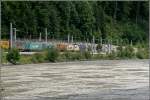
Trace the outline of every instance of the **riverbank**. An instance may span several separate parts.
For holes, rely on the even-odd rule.
[[[53,62],[51,63],[62,62],[80,61],[85,61],[102,60],[118,60],[125,59],[123,60],[130,59],[147,59],[149,58],[148,51],[146,48],[142,48],[136,49],[136,53],[133,47],[129,46],[126,47],[119,47],[118,46],[117,51],[113,51],[109,53],[105,52],[107,53],[98,52],[100,53],[93,53],[89,51],[80,51],[76,52],[68,51],[60,51],[55,48],[47,49],[40,52],[34,52],[32,55],[32,52],[25,52],[25,54],[21,52],[21,53],[16,49],[15,48],[9,51],[7,52],[9,53],[3,53],[2,59],[2,63],[5,64],[7,64],[9,62],[15,64],[25,64],[42,63],[48,63]]]

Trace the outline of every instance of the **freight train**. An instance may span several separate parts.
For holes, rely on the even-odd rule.
[[[13,47],[17,48],[18,49],[21,51],[39,51],[43,50],[47,48],[52,48],[54,47],[61,51],[86,51],[89,46],[87,48],[87,45],[78,43],[79,44],[64,43],[59,43],[55,44],[43,42],[38,42],[22,41],[18,41],[15,43],[13,43]],[[9,49],[10,45],[9,41],[3,40],[4,41],[0,41],[0,44],[1,48],[5,49]]]
[[[18,41],[15,43],[13,43],[13,47],[14,47],[18,49],[21,51],[41,51],[48,48],[57,48],[58,50],[63,52],[64,51],[82,51],[80,52],[85,51],[100,52],[98,51],[103,52],[105,52],[116,51],[117,46],[113,46],[113,45],[111,46],[107,44],[102,44],[101,47],[102,45],[101,49],[98,45],[99,44],[83,43],[53,43],[47,42],[49,43],[43,42],[39,42],[23,41]],[[5,40],[1,40],[3,41],[0,41],[0,47],[4,49],[9,49],[10,47],[10,45],[9,41]]]

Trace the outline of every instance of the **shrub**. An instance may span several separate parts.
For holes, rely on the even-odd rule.
[[[28,64],[33,63],[31,59],[32,59],[32,56],[30,55],[21,55],[21,56],[20,60],[19,60],[21,64]]]
[[[122,46],[118,46],[117,49],[118,51],[122,51],[123,49],[123,47]]]
[[[20,59],[20,54],[18,49],[12,48],[14,49],[11,49],[9,50],[7,55],[6,56],[7,61],[13,64],[17,64],[17,61],[21,60]]]
[[[53,48],[49,49],[47,49],[46,57],[46,61],[47,60],[51,62],[55,62],[57,59],[59,55],[59,51],[57,49]]]
[[[134,50],[132,46],[128,46],[124,48],[120,46],[120,47],[117,48],[118,52],[117,50],[117,57],[124,58],[131,58],[135,57],[135,55]]]
[[[105,58],[112,59],[116,59],[117,57],[117,53],[114,51],[110,52],[112,53],[106,54],[109,55]]]
[[[125,57],[131,58],[134,57],[135,53],[134,54],[134,50],[132,46],[127,46],[124,51]]]
[[[93,55],[92,59],[97,59],[95,60],[100,59],[104,59],[105,57],[105,55],[103,54],[97,54]]]
[[[44,61],[44,55],[41,53],[36,53],[32,56],[31,61],[34,63],[40,63]]]
[[[141,52],[141,50],[137,52],[136,55],[137,58],[142,59],[144,58],[143,52]]]
[[[91,57],[92,57],[90,52],[89,51],[85,51],[84,53],[83,51],[83,54],[86,60],[87,59],[91,59]]]
[[[80,52],[74,52],[73,54],[72,52],[71,59],[72,60],[80,60],[81,59],[81,55]]]
[[[6,59],[7,54],[4,52],[8,52],[8,50],[2,49],[1,50],[1,55],[2,59],[1,57],[2,63],[2,64],[5,63],[7,63],[7,57]]]
[[[76,60],[87,59],[91,59],[91,55],[90,52],[86,51],[82,52],[66,52],[64,53],[66,60]]]
[[[117,57],[121,58],[124,57],[125,54],[124,53],[123,47],[122,46],[118,46],[120,47],[117,47]]]
[[[64,54],[66,60],[71,60],[72,54],[71,56],[71,52],[66,51]]]
[[[141,49],[143,48],[139,48],[137,52],[136,53],[136,57],[140,59],[148,59],[149,58],[148,51],[146,48]]]

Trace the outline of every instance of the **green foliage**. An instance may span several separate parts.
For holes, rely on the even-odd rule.
[[[1,50],[2,63],[7,63],[7,57],[6,59],[7,54],[4,52],[8,52],[8,50],[2,49]]]
[[[44,55],[41,53],[34,53],[36,54],[32,55],[31,61],[34,63],[39,63],[44,62]]]
[[[46,56],[46,60],[50,61],[51,62],[55,62],[57,59],[59,55],[59,51],[57,49],[53,48],[49,49],[47,49]]]
[[[66,60],[69,61],[74,60],[78,60],[91,59],[92,57],[90,53],[91,52],[86,51],[84,52],[66,52],[64,53],[65,57]]]
[[[125,49],[125,56],[130,58],[134,57],[135,53],[134,54],[134,50],[132,46],[127,46]]]
[[[6,56],[7,61],[13,64],[17,64],[17,60],[18,62],[20,58],[20,54],[18,49],[12,48],[14,49],[11,49],[9,50],[7,55]]]
[[[84,59],[91,59],[92,57],[91,53],[87,51],[86,51],[82,53],[84,54],[82,55],[86,58]]]
[[[118,46],[120,47],[117,47],[117,56],[120,57],[124,57],[124,50],[122,46]]]
[[[93,35],[98,38],[100,37],[104,39],[112,38],[113,39],[127,39],[128,41],[133,40],[133,43],[140,42],[142,41],[147,42],[148,40],[148,35],[149,27],[148,18],[149,18],[148,14],[149,8],[148,4],[150,4],[146,1],[137,2],[133,2],[105,1],[76,1],[78,2],[72,1],[66,1],[62,2],[54,1],[40,2],[36,1],[32,2],[23,1],[23,2],[4,1],[3,3],[2,1],[2,37],[5,38],[9,38],[8,31],[9,33],[9,27],[10,27],[9,23],[12,22],[14,27],[17,27],[18,31],[17,37],[25,37],[29,38],[30,34],[32,37],[39,36],[40,31],[42,34],[47,26],[48,32],[48,37],[55,37],[53,38],[60,37],[65,37],[69,34],[74,36],[78,36],[78,39],[86,39],[84,38],[91,40],[92,35]]]
[[[70,60],[72,57],[72,56],[71,52],[66,51],[65,53],[64,51],[65,58],[66,60]]]
[[[82,57],[80,52],[65,52],[64,55],[65,55],[65,59],[68,61],[80,60]]]
[[[72,55],[71,60],[80,60],[81,59],[81,55],[80,52],[74,52]]]
[[[117,55],[116,52],[112,51],[111,53],[106,55],[106,58],[109,59],[117,59]]]
[[[126,23],[123,28],[123,32],[124,34],[122,36],[123,39],[128,39],[130,42],[132,39],[133,43],[135,43],[139,41],[147,40],[148,38],[146,36],[146,32],[144,32],[144,30],[140,28],[140,27],[135,24],[131,23]]]
[[[118,51],[122,51],[123,49],[123,47],[122,46],[118,46],[117,49]]]
[[[95,60],[100,59],[105,59],[106,58],[104,54],[95,54],[97,55],[93,55],[92,59],[97,59]]]
[[[149,53],[147,48],[138,48],[138,51],[136,53],[136,57],[140,59],[148,59],[149,57]]]
[[[93,15],[95,15],[93,13],[93,9],[91,5],[88,1],[83,1],[85,2],[79,2],[77,10],[79,15],[80,21],[80,29],[84,36],[85,34],[86,38],[90,37],[91,35],[93,25],[95,21],[95,19]]]
[[[118,47],[117,51],[118,49],[117,53],[117,56],[120,58],[131,58],[135,57],[135,55],[134,50],[132,46],[128,46],[126,47],[122,48],[124,47]]]
[[[30,55],[21,55],[19,62],[19,63],[24,64],[29,64],[34,63],[32,59],[33,59],[33,54],[32,56]],[[38,63],[38,62],[37,61],[37,63]]]

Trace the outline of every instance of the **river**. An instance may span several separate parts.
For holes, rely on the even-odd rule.
[[[149,100],[149,64],[148,60],[101,60],[99,61],[91,61],[71,62],[55,63],[33,64],[26,65],[6,66],[1,67],[1,75],[2,85],[4,89],[2,93],[3,100]]]

